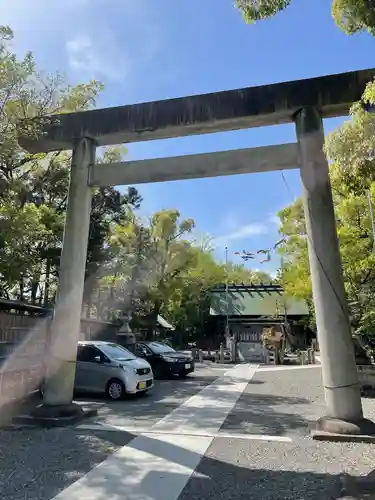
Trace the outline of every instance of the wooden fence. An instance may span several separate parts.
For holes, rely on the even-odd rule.
[[[41,310],[10,312],[0,311],[0,407],[15,400],[20,400],[38,388],[45,375],[45,370],[48,351],[49,336],[51,321],[51,311]],[[81,340],[87,340],[92,339],[112,341],[116,341],[117,325],[89,319],[81,318]]]
[[[9,403],[13,400],[22,398],[37,388],[45,373],[45,365],[46,351],[48,343],[48,334],[49,318],[38,316],[23,315],[5,312],[0,312],[0,400],[2,405]]]

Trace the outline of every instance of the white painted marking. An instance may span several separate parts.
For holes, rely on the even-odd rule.
[[[306,369],[321,368],[321,365],[304,365],[302,366],[285,366],[261,367],[257,369],[258,373],[267,372],[280,371],[301,370]]]
[[[239,398],[256,372],[257,366],[245,365],[240,365],[227,372],[221,377],[189,399],[179,407],[151,427],[152,430],[169,431],[173,432],[198,430],[204,433],[213,433],[219,430],[226,417],[232,409]]]
[[[292,438],[285,436],[260,435],[252,434],[235,434],[219,432],[213,438],[239,439],[250,440],[262,441],[273,442],[289,442],[289,443],[293,442]]]
[[[221,438],[236,439],[255,440],[281,442],[293,442],[292,438],[285,436],[261,435],[218,432],[205,434],[201,432],[195,431],[188,432],[180,431],[177,433],[165,431],[154,431],[150,429],[134,427],[128,427],[93,424],[81,425],[76,427],[79,429],[86,430],[97,430],[109,432],[124,432],[133,434],[150,436],[154,435],[161,436],[159,435],[177,436],[204,437]]]
[[[219,429],[255,373],[258,366],[242,365],[226,372],[224,376],[189,399],[178,408],[162,419],[144,434],[135,438],[75,483],[56,496],[54,500],[70,500],[74,498],[81,500],[176,500],[210,445]],[[205,435],[196,435],[198,430]]]
[[[212,441],[210,437],[205,438],[180,436],[141,436],[134,439],[92,470],[81,479],[56,496],[54,500],[69,500],[73,499],[90,500],[176,500]]]

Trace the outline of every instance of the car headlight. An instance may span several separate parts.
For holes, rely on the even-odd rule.
[[[137,369],[135,368],[124,365],[121,365],[121,369],[122,367],[123,371],[128,372],[129,370],[129,369],[135,373],[136,375],[137,373]]]
[[[167,362],[172,363],[176,363],[177,361],[177,359],[172,357],[167,356],[163,356],[162,359]]]

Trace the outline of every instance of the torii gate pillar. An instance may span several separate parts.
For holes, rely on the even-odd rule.
[[[328,165],[323,149],[324,141],[323,122],[320,114],[316,108],[306,107],[295,114],[295,120],[300,159],[300,172],[301,176],[309,258],[319,344],[320,348],[323,380],[327,414],[318,421],[318,430],[349,434],[357,434],[364,423],[362,409],[359,383],[344,285]]]

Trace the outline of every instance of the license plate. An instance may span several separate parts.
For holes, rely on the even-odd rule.
[[[191,365],[189,364],[185,364],[185,369],[190,369],[191,367]]]
[[[145,389],[146,387],[146,382],[139,382],[139,389]]]

